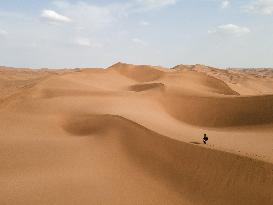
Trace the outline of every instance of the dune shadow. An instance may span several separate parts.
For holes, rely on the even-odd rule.
[[[164,89],[165,85],[162,83],[147,83],[145,84],[138,84],[130,86],[129,89],[131,91],[140,92],[149,90],[154,89]]]

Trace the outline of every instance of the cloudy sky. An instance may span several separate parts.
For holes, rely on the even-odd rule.
[[[0,65],[20,67],[106,67],[119,61],[136,64],[150,64],[170,67],[180,64],[205,64],[222,67],[273,67],[273,0],[141,0],[84,0],[80,1],[74,0],[0,0]]]

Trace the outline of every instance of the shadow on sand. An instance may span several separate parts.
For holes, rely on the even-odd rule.
[[[197,145],[202,144],[202,143],[194,141],[189,143]]]

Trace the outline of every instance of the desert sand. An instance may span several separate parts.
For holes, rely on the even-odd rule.
[[[52,204],[61,205],[120,204],[221,205],[259,205],[273,205],[273,71],[269,69],[231,69],[225,70],[199,65],[179,65],[171,69],[156,66],[134,65],[118,63],[106,69],[65,69],[59,70],[43,69],[37,70],[0,67],[0,205],[47,205]],[[204,145],[201,140],[205,132],[209,138],[208,144]]]

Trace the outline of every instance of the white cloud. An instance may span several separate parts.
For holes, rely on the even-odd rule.
[[[146,42],[138,38],[133,38],[132,41],[134,43],[141,46],[145,46],[148,44]]]
[[[218,34],[226,36],[226,35],[230,36],[235,36],[239,37],[244,35],[250,33],[250,29],[246,27],[242,27],[237,25],[231,24],[227,24],[225,25],[221,25],[216,28],[217,29],[209,30],[208,33],[211,34]]]
[[[230,1],[228,0],[224,0],[223,2],[222,0],[221,7],[224,8],[228,8],[230,5]]]
[[[257,13],[265,15],[272,15],[273,13],[273,0],[257,0],[243,7],[244,10],[251,13]]]
[[[138,3],[147,9],[161,8],[166,6],[173,5],[176,3],[176,0],[137,0]]]
[[[53,4],[63,13],[67,16],[69,16],[72,20],[73,18],[73,23],[74,27],[79,29],[83,31],[85,30],[92,31],[96,31],[101,29],[112,25],[114,21],[119,18],[120,13],[119,12],[117,6],[112,5],[110,6],[99,6],[82,2],[71,3],[63,1],[57,1]],[[123,10],[121,9],[121,14]]]
[[[41,14],[41,18],[42,17],[50,21],[59,22],[71,22],[71,19],[54,11],[52,10],[43,10]]]
[[[103,47],[101,46],[103,45],[98,42],[96,42],[88,38],[86,38],[80,37],[82,38],[76,38],[75,40],[75,44],[79,46],[86,47],[99,48]]]
[[[143,12],[149,10],[161,8],[166,6],[175,4],[177,0],[131,0],[124,3],[113,3],[104,5],[100,5],[88,3],[83,1],[77,1],[77,2],[62,0],[55,0],[52,4],[57,10],[63,14],[62,16],[73,20],[74,28],[80,28],[80,30],[98,31],[98,30],[111,27],[118,21],[136,13]],[[138,24],[144,26],[148,26],[150,22],[143,21]]]

